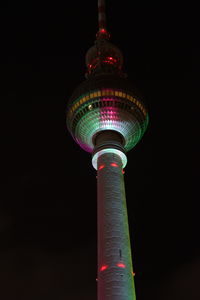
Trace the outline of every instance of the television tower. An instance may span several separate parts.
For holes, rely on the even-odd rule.
[[[107,30],[106,26],[105,7],[105,0],[98,0],[99,29],[96,36],[95,44],[90,48],[86,54],[86,63],[87,67],[86,78],[74,91],[68,103],[67,114],[67,126],[69,131],[76,142],[86,151],[92,153],[92,163],[97,172],[98,242],[98,300],[136,300],[135,293],[129,233],[123,170],[127,162],[126,152],[132,149],[139,141],[142,137],[146,129],[148,122],[148,115],[146,107],[123,71],[123,56],[120,50],[109,41],[110,35]]]

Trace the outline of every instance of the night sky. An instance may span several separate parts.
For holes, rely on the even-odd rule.
[[[0,16],[1,22],[1,78],[1,121],[0,138],[1,160],[0,205],[0,300],[80,300],[96,300],[96,173],[91,164],[91,156],[76,145],[67,131],[65,122],[66,104],[75,87],[84,80],[86,51],[93,44],[97,30],[97,1],[48,2],[47,4],[15,3],[1,4]],[[141,1],[113,1],[107,1],[108,28],[111,34],[111,41],[121,49],[124,55],[126,72],[143,95],[149,108],[150,120],[149,127],[142,140],[128,155],[128,162],[125,172],[126,191],[137,298],[139,300],[200,300],[199,183],[199,74],[200,64],[198,40],[199,38],[197,8],[187,3],[177,7],[167,2],[154,3]]]

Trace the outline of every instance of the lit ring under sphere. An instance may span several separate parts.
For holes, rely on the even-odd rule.
[[[92,76],[77,87],[69,101],[67,109],[67,127],[76,142],[86,151],[92,153],[95,145],[93,143],[95,135],[104,130],[114,130],[120,133],[124,139],[124,150],[128,151],[136,145],[142,137],[148,124],[148,115],[147,110],[144,104],[135,93],[134,89],[128,80],[114,75],[104,75]]]

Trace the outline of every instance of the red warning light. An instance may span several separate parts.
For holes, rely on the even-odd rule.
[[[126,171],[122,170],[122,174],[125,174],[125,172]]]
[[[103,169],[105,166],[104,164],[99,166],[99,170]]]
[[[117,266],[121,268],[126,268],[126,265],[123,263],[118,263]]]
[[[105,28],[100,28],[98,33],[97,34],[97,38],[100,38],[101,40],[102,37],[108,39],[109,39],[110,35]]]
[[[114,58],[110,56],[111,57],[108,57],[109,60],[115,62],[117,62],[117,59]]]
[[[109,164],[114,167],[118,167],[118,164],[114,163]]]
[[[101,34],[102,33],[106,33],[106,31],[103,27],[102,29],[100,29]]]
[[[114,64],[118,61],[114,58],[110,56],[111,57],[105,57],[105,60],[102,62],[113,65]]]
[[[108,267],[108,265],[102,265],[102,267],[100,269],[101,272],[107,269]]]

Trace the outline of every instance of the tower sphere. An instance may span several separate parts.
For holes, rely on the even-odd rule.
[[[92,153],[95,146],[95,140],[99,133],[103,131],[114,131],[119,133],[121,137],[124,150],[128,151],[136,145],[142,137],[146,129],[148,122],[148,116],[146,107],[136,92],[132,84],[125,78],[109,70],[109,66],[107,62],[105,67],[101,65],[101,72],[97,73],[93,73],[75,89],[68,103],[67,114],[67,127],[76,142],[86,151]],[[108,56],[112,59],[112,56]]]

